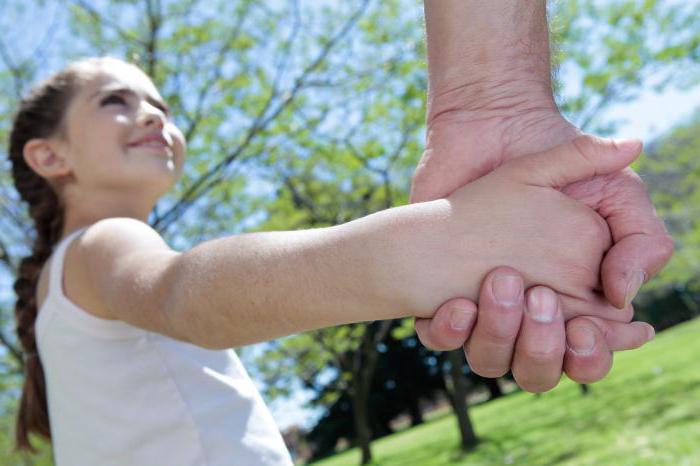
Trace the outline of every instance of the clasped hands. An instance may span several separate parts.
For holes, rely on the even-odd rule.
[[[469,194],[469,183],[494,182],[485,176],[508,161],[525,155],[519,162],[538,172],[545,157],[569,154],[563,166],[531,175],[545,177],[540,184],[557,187],[570,201],[570,211],[562,213],[549,209],[545,196],[527,212],[511,212],[533,227],[529,231],[533,242],[541,241],[536,232],[540,228],[568,226],[568,236],[560,239],[569,243],[572,252],[588,247],[604,252],[585,257],[579,267],[552,280],[552,269],[532,272],[530,265],[555,261],[557,257],[528,257],[528,250],[517,257],[503,257],[484,278],[478,291],[478,306],[469,299],[457,297],[442,304],[431,319],[416,318],[416,332],[424,345],[437,350],[451,350],[463,346],[471,369],[485,377],[499,377],[511,369],[517,383],[525,390],[535,392],[547,391],[557,385],[563,372],[578,383],[589,383],[602,379],[611,369],[613,351],[637,348],[654,337],[653,327],[641,322],[631,322],[633,314],[632,300],[642,283],[652,277],[671,258],[673,242],[653,209],[640,178],[627,165],[641,152],[641,144],[628,143],[626,147],[618,147],[612,141],[583,136],[553,108],[538,108],[533,111],[494,115],[482,109],[477,112],[458,110],[429,115],[426,150],[414,177],[411,196],[412,203]],[[583,293],[570,285],[575,279],[589,281],[589,292]],[[508,241],[509,231],[504,231],[492,241]],[[590,176],[572,176],[578,171],[590,171]],[[608,163],[619,164],[613,170]]]

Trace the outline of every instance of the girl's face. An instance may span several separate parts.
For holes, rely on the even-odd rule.
[[[64,152],[70,164],[72,175],[81,197],[88,194],[124,195],[141,196],[155,203],[159,197],[169,190],[181,175],[184,161],[185,143],[183,135],[170,119],[167,107],[151,80],[135,67],[117,62],[108,62],[87,78],[74,95],[65,115],[66,131]]]

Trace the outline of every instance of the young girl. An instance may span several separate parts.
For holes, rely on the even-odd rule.
[[[16,186],[36,223],[37,235],[32,256],[23,260],[16,284],[18,335],[27,355],[26,378],[18,417],[17,446],[27,448],[30,431],[51,438],[57,466],[108,465],[274,465],[292,464],[273,419],[231,348],[325,326],[369,320],[432,316],[437,306],[455,295],[476,299],[480,281],[488,271],[501,264],[510,264],[528,277],[526,284],[547,283],[563,295],[560,308],[554,301],[546,311],[560,319],[582,313],[629,320],[629,315],[595,299],[598,266],[610,240],[605,222],[591,210],[553,189],[577,180],[622,169],[639,154],[638,144],[615,146],[580,138],[587,161],[569,146],[515,160],[441,200],[389,209],[336,227],[290,232],[274,232],[231,236],[202,243],[183,253],[173,251],[145,221],[156,202],[177,181],[183,169],[185,139],[169,118],[168,109],[150,79],[134,66],[112,58],[79,60],[37,87],[21,104],[11,132],[9,149]]]

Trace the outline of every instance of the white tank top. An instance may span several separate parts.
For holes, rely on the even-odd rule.
[[[71,240],[81,233],[83,228],[72,233],[57,245],[50,264],[48,293],[37,318],[36,331],[38,349],[45,373],[55,466],[290,466],[292,462],[274,420],[233,349],[213,351],[183,342],[118,321],[99,318],[78,307],[64,295],[62,283],[64,255]]]

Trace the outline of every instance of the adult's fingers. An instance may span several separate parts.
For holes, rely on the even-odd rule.
[[[630,304],[642,284],[657,273],[668,261],[673,253],[674,243],[652,205],[642,181],[638,175],[629,168],[609,181],[610,188],[605,191],[606,195],[601,199],[599,212],[607,221],[615,244],[607,253],[601,265],[601,276],[605,295],[611,303],[621,308]]]
[[[466,298],[453,298],[442,304],[431,318],[416,318],[415,327],[417,335],[422,344],[432,350],[441,351],[453,350],[463,346],[470,335],[477,316],[477,305]]]
[[[485,377],[500,377],[510,370],[513,352],[521,323],[523,308],[523,293],[524,281],[518,271],[509,267],[498,267],[490,272],[482,282],[479,299],[479,312],[476,325],[469,340],[465,345],[465,353],[471,369],[476,373]]]
[[[517,383],[524,390],[532,392],[543,392],[554,388],[558,383],[561,377],[566,346],[563,316],[558,295],[550,289],[542,286],[537,286],[528,290],[526,298],[525,312],[513,359],[512,372]]]
[[[592,383],[604,378],[612,367],[612,352],[638,348],[655,337],[652,325],[642,322],[621,323],[593,317],[583,316],[569,320],[566,327],[567,347],[564,365],[565,371],[570,379],[580,383]]]
[[[602,292],[590,290],[585,292],[578,296],[571,296],[560,293],[560,298],[565,320],[583,315],[603,318],[609,320],[627,323],[631,321],[634,315],[634,307],[630,304],[620,309],[610,303]]]
[[[612,367],[612,353],[605,339],[604,333],[591,321],[586,318],[582,317],[568,321],[566,325],[567,350],[564,360],[564,370],[571,379],[579,383],[593,383],[605,377]]]

